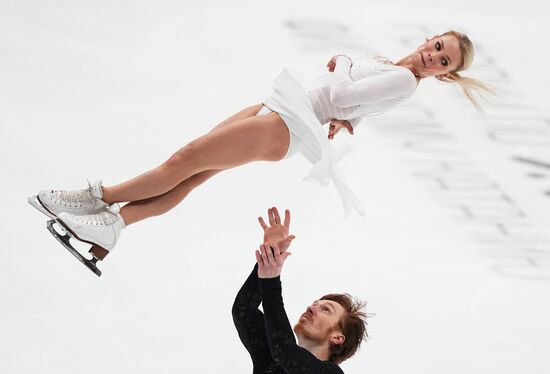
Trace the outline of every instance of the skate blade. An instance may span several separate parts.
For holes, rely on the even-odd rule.
[[[90,270],[99,277],[101,276],[102,272],[96,267],[97,260],[95,257],[90,260],[81,255],[70,243],[70,238],[72,237],[80,241],[84,242],[74,235],[61,221],[55,220],[49,220],[47,223],[47,227],[51,234],[74,256]],[[63,234],[58,233],[54,226],[55,222],[59,225],[62,230]]]
[[[58,218],[55,215],[50,212],[41,204],[39,199],[37,195],[28,198],[28,203],[36,209],[50,218],[54,219]]]

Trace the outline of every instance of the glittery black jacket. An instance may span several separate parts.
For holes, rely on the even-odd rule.
[[[327,361],[321,361],[308,351],[297,345],[293,332],[284,308],[280,277],[267,279],[258,279],[256,265],[237,295],[232,310],[233,319],[241,341],[250,354],[253,362],[253,374],[263,373],[300,374],[306,373],[317,374],[344,374],[337,364]],[[263,306],[264,314],[258,308],[261,302]]]

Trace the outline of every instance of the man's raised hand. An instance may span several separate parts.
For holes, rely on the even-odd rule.
[[[292,253],[288,252],[283,252],[275,245],[270,245],[269,243],[265,243],[259,246],[261,247],[255,253],[256,259],[258,266],[258,278],[275,278],[279,276],[281,272],[285,259]]]
[[[296,237],[293,235],[289,235],[290,215],[290,211],[286,208],[285,213],[284,221],[281,225],[281,219],[278,211],[276,207],[268,209],[268,217],[269,225],[267,225],[262,217],[258,217],[258,220],[264,232],[264,243],[268,243],[272,247],[277,246],[281,253],[286,252],[292,241]]]

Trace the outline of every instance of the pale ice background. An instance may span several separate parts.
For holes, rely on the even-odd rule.
[[[230,313],[233,298],[251,269],[261,233],[255,218],[272,205],[293,210],[294,251],[283,271],[284,296],[290,320],[295,322],[307,304],[327,292],[347,291],[368,301],[370,339],[353,359],[341,365],[346,373],[549,373],[550,246],[544,237],[550,233],[549,162],[549,8],[548,1],[325,1],[0,1],[0,149],[4,211],[0,223],[0,373],[251,373],[251,362],[234,329]],[[424,38],[451,27],[466,31],[476,43],[479,55],[469,74],[499,87],[501,97],[484,106],[488,115],[482,119],[456,89],[436,82],[423,82],[411,101],[385,116],[363,122],[353,138],[340,133],[338,141],[349,140],[356,151],[341,163],[348,181],[366,206],[367,216],[345,218],[334,187],[323,188],[301,181],[309,166],[300,156],[278,163],[256,163],[220,174],[192,193],[181,205],[166,215],[131,226],[125,230],[117,248],[101,266],[104,274],[99,280],[59,245],[45,229],[46,218],[26,204],[26,198],[44,188],[82,189],[86,178],[101,178],[106,185],[117,183],[159,164],[174,151],[240,109],[259,102],[269,91],[272,80],[284,66],[300,69],[313,78],[335,53],[376,53],[396,60],[413,50]],[[461,203],[459,194],[444,195],[445,180],[423,178],[407,139],[384,131],[386,124],[406,128],[409,120],[420,119],[425,108],[432,109],[432,117],[491,187],[497,187],[520,213],[515,221],[495,213],[479,218]],[[502,128],[513,140],[505,144],[495,142],[490,131],[492,119],[509,120]],[[502,239],[502,247],[485,249],[476,233]],[[513,237],[504,220],[526,230]],[[539,160],[538,164],[513,161],[513,156]],[[486,202],[486,195],[473,189],[473,198]],[[431,152],[420,155],[429,163]]]

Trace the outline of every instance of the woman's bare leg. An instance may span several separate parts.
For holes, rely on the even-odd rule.
[[[252,117],[256,115],[261,109],[263,105],[261,104],[258,104],[251,106],[244,109],[229,117],[223,121],[213,128],[210,132],[214,131],[221,128],[225,127],[240,120]],[[110,190],[104,186],[104,200],[111,204],[117,202],[125,202],[123,200],[118,201],[109,196],[110,194]],[[205,171],[205,173],[209,174],[209,171]],[[181,182],[181,183],[185,183],[185,180]],[[137,201],[142,201],[141,199]]]
[[[127,226],[144,219],[154,216],[160,215],[168,211],[177,205],[196,187],[223,170],[223,169],[201,171],[196,174],[179,183],[176,187],[164,194],[146,199],[132,202],[121,208],[121,214]],[[244,109],[223,121],[211,130],[211,132],[230,125],[240,120],[254,116],[260,111],[262,104],[258,104]],[[90,252],[96,257],[103,260],[109,252],[98,246],[92,246]]]
[[[147,218],[163,214],[170,210],[177,205],[195,188],[224,169],[216,169],[214,170],[206,170],[193,175],[181,182],[175,187],[169,191],[161,195],[142,200],[135,201],[125,205],[121,210],[126,226]],[[229,125],[239,120],[247,118],[256,115],[261,107],[261,105],[257,105],[246,109],[230,117],[211,130],[211,132]]]
[[[227,126],[239,120],[252,117],[258,114],[261,109],[263,105],[262,104],[258,104],[246,108],[229,117],[220,123],[211,130],[211,132],[216,130]]]
[[[228,126],[217,129],[191,142],[179,150],[160,166],[126,182],[109,188],[104,188],[104,200],[108,203],[141,200],[164,194],[176,186],[182,181],[197,173],[205,170],[230,168],[254,161],[276,161],[281,159],[287,151],[290,139],[288,129],[280,116],[276,112],[261,116],[256,116],[237,121]]]
[[[161,195],[142,200],[135,201],[125,205],[121,210],[122,215],[126,224],[129,225],[144,219],[154,216],[160,215],[165,213],[177,205],[195,188],[224,169],[216,169],[214,170],[208,170],[200,172],[184,180],[171,190]],[[247,108],[226,119],[210,131],[212,132],[230,125],[240,120],[256,116],[263,104],[259,104]]]
[[[161,195],[146,199],[132,202],[121,208],[121,214],[126,225],[129,225],[147,218],[163,214],[170,210],[177,205],[195,188],[222,170],[209,170],[198,173],[188,178],[166,193]]]

